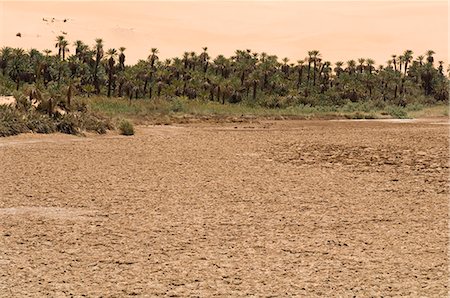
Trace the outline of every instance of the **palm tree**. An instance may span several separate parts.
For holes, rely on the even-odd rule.
[[[23,75],[26,71],[27,65],[26,60],[26,56],[23,50],[24,49],[14,48],[16,49],[12,49],[11,54],[11,64],[9,67],[9,75],[16,83],[16,91],[18,91]]]
[[[417,57],[417,61],[418,61],[420,66],[422,66],[423,65],[424,55],[420,55]]]
[[[104,54],[103,49],[103,41],[100,37],[95,40],[96,43],[95,48],[95,53],[96,57],[94,69],[93,78],[95,88],[97,96],[99,93],[100,95],[100,84],[98,74],[100,62],[102,59]]]
[[[125,61],[126,55],[125,57],[124,51],[127,49],[124,47],[120,47],[119,50],[120,54],[119,52],[119,68],[122,72],[125,68]]]
[[[87,51],[89,50],[89,48],[83,41],[79,40],[76,40],[73,45],[76,47],[75,52],[76,57],[81,61],[83,61]]]
[[[196,64],[198,60],[198,58],[197,54],[193,51],[189,53],[190,57],[190,62],[191,60],[190,69],[193,69],[191,70],[195,71]]]
[[[444,62],[442,61],[438,61],[439,65],[438,69],[439,73],[443,75],[443,71],[444,69],[443,64]]]
[[[363,58],[359,58],[358,60],[359,64],[360,64],[358,68],[359,68],[361,74],[362,73],[363,73],[364,66],[364,62],[367,61]]]
[[[150,65],[151,68],[154,68],[155,62],[160,58],[156,55],[160,52],[159,51],[157,48],[151,48],[151,53],[149,57]]]
[[[334,68],[334,72],[335,72],[337,77],[341,76],[340,75],[343,71],[342,67],[344,63],[342,61],[338,61],[335,63],[336,67]]]
[[[401,55],[398,57],[399,65],[399,71],[401,74],[402,70],[402,65],[404,61],[404,57],[405,56]]]
[[[433,55],[436,53],[432,50],[428,50],[426,53],[427,57],[427,62],[432,65],[434,61]]]
[[[404,67],[404,74],[407,75],[408,64],[410,63],[413,57],[412,54],[414,53],[410,50],[406,50],[403,55],[403,59],[405,64]]]
[[[370,58],[366,59],[367,67],[367,70],[368,68],[370,74],[372,74],[373,68],[374,70],[373,64],[374,66],[375,62],[373,59]]]
[[[111,93],[113,82],[114,66],[116,62],[117,54],[118,56],[116,49],[112,48],[110,48],[106,53],[107,62],[108,70],[108,90],[107,97],[111,97]]]
[[[346,62],[347,64],[347,66],[346,71],[350,74],[351,74],[355,73],[356,65],[356,64],[355,60],[350,60]]]
[[[308,61],[308,65],[307,80],[307,84],[309,87],[310,81],[310,72],[311,66],[313,59],[313,51],[308,51],[308,57],[304,59]]]
[[[66,47],[68,46],[68,42],[63,35],[59,35],[61,36],[57,36],[55,47],[56,48],[58,48],[58,58],[60,59],[62,58],[63,62],[65,59],[65,53],[69,52],[69,49]]]
[[[3,47],[0,51],[0,68],[2,69],[2,73],[4,77],[6,73],[6,70],[8,67],[9,62],[11,58],[12,52],[12,48],[10,47]]]
[[[387,68],[392,68],[393,60],[389,60],[385,63],[387,64]]]
[[[207,52],[208,48],[206,47],[202,47],[203,51],[200,55],[200,59],[203,65],[203,69],[204,73],[206,73],[208,68],[210,56],[209,55]]]
[[[282,66],[282,70],[281,68],[282,72],[286,75],[284,76],[288,76],[290,67],[289,68],[288,61],[289,63],[289,58],[286,57],[282,59],[283,64]]]
[[[257,88],[259,81],[260,74],[257,72],[252,72],[250,76],[249,77],[249,82],[250,82],[253,89],[252,96],[253,101],[257,100],[256,99],[257,92]]]
[[[297,88],[300,88],[302,82],[303,66],[304,60],[298,60],[297,63],[298,78],[297,81]]]
[[[392,61],[394,65],[394,71],[397,71],[397,63],[396,65],[397,61],[397,55],[393,54],[392,57]]]
[[[312,52],[311,50],[313,62],[313,86],[317,85],[316,84],[316,65],[317,67],[318,58],[320,55],[319,51],[317,50],[313,50]]]

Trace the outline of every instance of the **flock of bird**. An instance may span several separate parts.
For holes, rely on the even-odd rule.
[[[57,19],[53,17],[51,18],[47,18],[43,17],[42,20],[44,22],[48,25],[52,23],[58,22],[67,23],[67,22],[72,19],[65,18],[63,19]],[[16,37],[22,38],[22,34],[21,32],[17,32],[16,35]],[[59,32],[63,34],[63,35],[67,35],[67,32],[62,30]],[[55,31],[53,30],[50,32],[55,33]],[[37,37],[40,37],[40,35],[37,35]]]

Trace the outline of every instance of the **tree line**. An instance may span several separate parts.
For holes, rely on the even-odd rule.
[[[70,42],[63,36],[57,36],[54,51],[48,49],[41,52],[36,49],[25,50],[20,48],[3,47],[0,51],[0,74],[3,93],[18,90],[25,85],[33,84],[44,89],[64,89],[83,96],[100,95],[111,97],[126,97],[130,99],[143,99],[164,98],[182,96],[188,98],[215,101],[222,103],[238,103],[242,101],[261,104],[271,108],[300,104],[311,105],[340,105],[350,101],[354,102],[373,101],[404,106],[420,98],[427,103],[448,102],[449,94],[448,68],[445,76],[443,61],[434,61],[434,51],[430,50],[422,55],[414,56],[410,49],[399,55],[395,54],[384,64],[376,66],[374,59],[366,58],[332,63],[324,59],[318,50],[308,51],[305,58],[292,62],[287,57],[279,60],[278,56],[237,49],[232,57],[219,55],[213,59],[205,46],[200,52],[185,52],[182,56],[169,59],[160,59],[158,48],[152,48],[149,52],[149,56],[133,65],[126,65],[126,51],[125,47],[104,49],[103,39],[97,39],[92,47],[80,40],[74,42],[75,53],[69,52]]]

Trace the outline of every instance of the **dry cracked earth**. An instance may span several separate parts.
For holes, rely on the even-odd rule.
[[[407,296],[446,297],[448,293],[448,265],[449,127],[446,119],[405,123],[393,123],[377,121],[291,121],[139,127],[134,137],[124,137],[111,133],[105,136],[27,135],[0,139],[0,297],[121,297],[130,296],[213,297],[259,296],[268,297],[378,297]]]

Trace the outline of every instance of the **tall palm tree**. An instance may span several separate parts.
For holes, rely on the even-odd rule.
[[[110,97],[111,97],[111,92],[113,84],[113,80],[114,68],[116,61],[116,59],[118,54],[116,49],[112,48],[110,48],[106,53],[107,64],[108,68],[108,87],[107,96]]]
[[[0,51],[0,68],[2,69],[2,73],[4,77],[6,73],[6,69],[8,68],[9,61],[11,60],[12,52],[12,48],[10,47],[3,47]]]
[[[411,50],[406,50],[403,55],[403,59],[405,64],[404,65],[404,74],[407,75],[408,64],[412,61],[413,56],[413,51]]]
[[[420,66],[422,66],[423,65],[424,55],[420,55],[417,57],[417,61],[418,61]]]
[[[119,67],[121,71],[122,69],[122,72],[125,68],[125,61],[126,55],[125,57],[124,51],[127,49],[124,47],[120,47],[119,50],[120,54],[119,55]]]
[[[315,87],[316,83],[316,69],[318,60],[320,55],[321,55],[319,51],[317,50],[313,50],[312,52],[311,50],[313,62],[313,84]]]
[[[65,54],[70,51],[69,50],[67,47],[68,46],[68,42],[63,35],[59,35],[61,36],[57,36],[55,47],[56,48],[58,48],[58,58],[63,60],[64,62],[65,58]]]
[[[404,62],[404,57],[405,56],[401,55],[398,57],[399,67],[399,71],[401,74],[402,70],[402,65]]]
[[[392,57],[392,61],[394,65],[394,71],[397,71],[397,55],[394,54],[390,57]]]
[[[300,88],[302,81],[303,70],[303,66],[304,60],[298,60],[297,63],[298,78],[297,79],[297,88]]]
[[[443,75],[443,69],[444,71],[443,63],[445,62],[441,61],[438,61],[439,64],[438,69],[439,73]]]
[[[374,70],[373,64],[374,66],[375,62],[373,59],[369,58],[367,60],[366,58],[367,68],[370,74],[372,74],[373,68]]]
[[[356,69],[356,64],[355,60],[350,60],[346,62],[347,64],[347,66],[346,71],[350,74],[354,74]]]
[[[206,73],[208,68],[210,56],[209,55],[207,52],[208,48],[206,47],[202,47],[203,51],[200,55],[200,59],[203,65],[203,69],[204,73]]]
[[[102,59],[104,54],[103,47],[103,41],[100,37],[95,40],[96,43],[95,48],[95,56],[96,56],[94,68],[93,77],[94,85],[96,92],[97,95],[100,94],[100,84],[98,75],[100,63]]]
[[[434,61],[433,55],[436,53],[432,50],[428,50],[426,53],[427,57],[427,62],[432,65]]]
[[[89,48],[88,47],[84,42],[80,40],[76,40],[73,45],[76,47],[75,50],[75,54],[77,58],[81,61],[83,61],[85,55]]]
[[[364,66],[364,62],[367,61],[363,58],[359,58],[358,60],[359,64],[359,67],[358,67],[360,71],[360,73],[363,73]]]
[[[336,67],[334,68],[334,72],[335,72],[337,77],[341,76],[340,75],[343,71],[342,67],[344,63],[342,61],[338,61],[335,63]]]
[[[9,67],[9,76],[15,81],[16,85],[16,91],[18,91],[20,86],[20,85],[23,75],[26,71],[27,67],[26,56],[23,49],[17,48],[11,50],[11,64]]]
[[[151,53],[149,57],[150,67],[153,68],[154,68],[155,62],[160,58],[156,55],[160,52],[159,51],[157,48],[151,48]]]
[[[283,73],[284,73],[286,77],[289,73],[290,66],[288,64],[289,60],[290,59],[286,57],[282,59],[283,65],[282,64],[282,69],[281,69]]]

